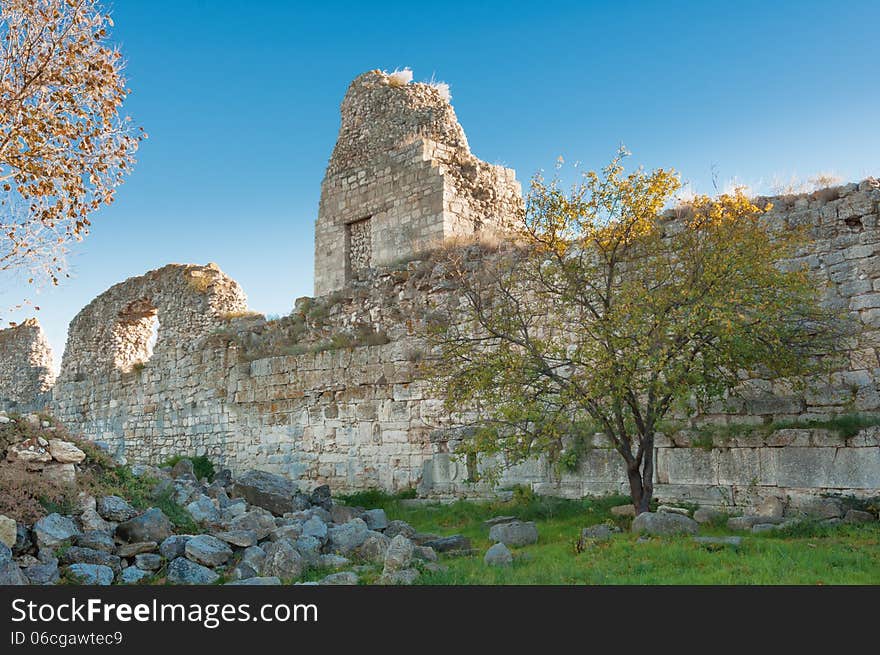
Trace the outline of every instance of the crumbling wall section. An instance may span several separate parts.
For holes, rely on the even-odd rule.
[[[31,405],[52,388],[55,378],[52,350],[38,321],[32,318],[16,326],[0,331],[0,401],[5,405]]]

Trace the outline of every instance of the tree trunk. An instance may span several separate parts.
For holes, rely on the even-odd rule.
[[[643,459],[641,467],[636,459],[627,465],[627,472],[631,494],[636,515],[650,511],[650,505],[653,498],[654,450],[654,437],[652,432],[642,436]]]
[[[627,464],[627,473],[630,487],[630,491],[636,515],[645,511],[643,501],[644,490],[642,481],[642,477],[637,463]]]

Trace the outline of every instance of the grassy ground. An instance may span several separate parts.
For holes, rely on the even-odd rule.
[[[744,540],[738,551],[728,547],[712,550],[687,538],[655,538],[645,543],[636,543],[636,536],[628,532],[629,519],[617,519],[610,514],[610,507],[628,502],[622,497],[592,498],[579,501],[524,496],[509,502],[479,504],[468,502],[408,507],[395,498],[369,492],[348,498],[348,503],[371,507],[383,507],[390,519],[404,519],[420,531],[446,535],[460,533],[470,537],[479,554],[468,557],[440,557],[448,571],[422,575],[419,583],[443,585],[504,584],[752,584],[757,585],[880,584],[880,524],[828,526],[806,522],[781,533],[734,533],[721,526],[701,527],[701,534],[713,535],[742,534]],[[540,537],[538,544],[514,550],[515,564],[505,569],[486,567],[481,558],[491,543],[482,521],[501,514],[536,521]],[[605,522],[615,522],[625,531],[578,554],[575,547],[582,527]]]

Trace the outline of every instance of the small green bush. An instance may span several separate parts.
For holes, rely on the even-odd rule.
[[[166,460],[161,466],[173,467],[182,460],[186,459],[192,461],[194,473],[197,479],[207,478],[209,482],[213,481],[216,472],[212,462],[206,456],[198,456],[176,455]]]

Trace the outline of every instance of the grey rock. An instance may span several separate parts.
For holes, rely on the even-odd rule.
[[[389,522],[388,526],[384,529],[384,534],[388,537],[392,539],[399,534],[401,534],[411,540],[416,533],[416,530],[409,524],[401,520],[394,520]]]
[[[626,504],[612,507],[610,511],[612,515],[620,517],[635,517],[635,507],[631,504]]]
[[[231,531],[217,532],[213,535],[221,540],[234,546],[245,548],[256,545],[258,540],[256,534],[253,530],[235,530]]]
[[[283,539],[266,545],[265,550],[266,556],[260,571],[262,576],[276,576],[282,579],[297,579],[301,576],[305,568],[305,563],[302,556],[297,550],[293,542]]]
[[[141,553],[135,556],[135,565],[136,567],[145,571],[157,571],[162,565],[163,560],[161,556],[155,553]]]
[[[328,511],[332,508],[331,492],[328,485],[320,485],[313,490],[309,496],[309,500],[311,504],[322,508]]]
[[[123,584],[137,584],[148,578],[152,575],[150,571],[140,569],[134,566],[130,566],[122,570],[119,576],[119,581]]]
[[[31,584],[29,580],[21,570],[19,566],[13,559],[12,550],[4,543],[0,541],[0,586],[18,586]]]
[[[513,522],[520,520],[515,516],[496,516],[487,520],[482,523],[483,527],[490,528],[496,525]]]
[[[143,553],[148,553],[156,551],[159,545],[154,541],[150,541],[148,542],[137,542],[129,544],[120,544],[116,552],[117,555],[122,558],[128,558],[136,556]]]
[[[462,535],[453,535],[445,537],[437,537],[423,542],[420,545],[426,546],[432,548],[435,552],[451,554],[456,553],[465,553],[470,552],[472,548],[470,540],[466,537]]]
[[[678,514],[684,516],[690,517],[690,512],[688,509],[680,507],[667,505],[660,505],[657,509],[657,513],[669,513]]]
[[[226,585],[235,586],[278,586],[282,584],[282,580],[275,576],[265,576],[263,577],[250,577],[225,583]]]
[[[398,571],[392,571],[387,573],[383,573],[377,581],[378,584],[383,585],[411,585],[416,582],[420,575],[419,571],[414,569],[406,569]]]
[[[751,529],[751,533],[758,533],[774,531],[780,529],[780,525],[773,523],[759,523],[753,525]]]
[[[318,565],[320,568],[331,569],[339,569],[347,566],[352,562],[347,558],[333,554],[323,554],[319,556]]]
[[[171,562],[168,567],[166,579],[169,584],[196,585],[205,585],[212,584],[218,580],[219,576],[214,571],[184,557],[179,557]]]
[[[489,566],[508,566],[512,564],[513,558],[511,552],[504,544],[499,542],[488,549],[484,556],[484,563]]]
[[[309,536],[317,538],[322,541],[326,540],[328,533],[328,528],[326,523],[320,518],[316,516],[311,516],[302,526],[302,536]]]
[[[47,563],[34,564],[23,569],[23,572],[32,585],[54,585],[59,581],[60,575],[58,564],[58,559],[52,561]]]
[[[385,511],[382,509],[372,509],[364,512],[361,518],[362,518],[370,530],[379,531],[385,530],[389,524]]]
[[[0,543],[4,544],[11,549],[13,549],[17,540],[17,522],[13,519],[7,516],[0,514]]]
[[[102,565],[111,569],[115,574],[120,572],[122,567],[120,557],[111,554],[104,551],[76,546],[65,549],[60,558],[63,564],[71,565],[74,564],[89,564]]]
[[[734,549],[739,548],[742,542],[742,537],[738,536],[723,536],[719,537],[707,536],[697,536],[692,538],[694,542],[711,547],[716,546],[720,547],[729,546],[733,547]]]
[[[134,518],[119,524],[116,529],[116,535],[120,540],[129,543],[154,541],[160,544],[173,533],[173,525],[166,515],[158,508],[149,508],[146,512]]]
[[[186,543],[193,537],[189,535],[171,535],[162,541],[159,547],[159,552],[165,559],[170,560],[185,556],[185,549]]]
[[[99,550],[109,553],[116,552],[116,544],[112,536],[109,532],[99,531],[87,531],[74,536],[73,543],[77,546]]]
[[[174,479],[191,476],[194,480],[195,476],[194,469],[192,461],[188,459],[181,459],[171,468],[171,475]]]
[[[245,549],[242,554],[240,562],[252,566],[255,570],[259,570],[261,568],[266,556],[265,550],[259,546],[252,546]]]
[[[359,580],[358,576],[354,572],[348,571],[340,572],[327,575],[318,582],[319,585],[357,585]]]
[[[314,567],[318,566],[321,556],[322,542],[315,537],[305,536],[297,537],[296,541],[292,540],[296,549],[303,558],[307,566]]]
[[[211,498],[205,495],[199,495],[196,499],[189,503],[186,507],[187,512],[191,515],[194,521],[201,524],[212,524],[220,521],[220,512],[215,506]]]
[[[490,528],[489,535],[490,540],[503,543],[508,546],[523,546],[537,543],[538,539],[538,532],[534,522],[524,522],[518,520],[495,525]]]
[[[279,516],[287,512],[294,511],[293,497],[296,489],[292,481],[284,477],[263,471],[249,470],[236,479],[232,486],[232,495],[244,498],[251,504],[265,509]]]
[[[115,529],[115,523],[109,522],[103,519],[95,509],[90,508],[83,511],[79,518],[84,531],[90,531],[113,532]]]
[[[14,545],[10,546],[11,549],[14,555],[19,555],[29,552],[34,545],[33,541],[31,538],[31,530],[25,525],[21,523],[16,523],[16,539]]]
[[[265,509],[257,508],[238,516],[228,523],[228,531],[249,530],[254,531],[259,541],[265,538],[276,528],[273,516]]]
[[[248,511],[248,503],[243,499],[234,499],[221,507],[221,521],[228,523],[234,519],[244,514]]]
[[[631,529],[635,533],[659,536],[663,535],[696,534],[698,530],[698,524],[692,519],[679,514],[643,512],[634,518]]]
[[[283,538],[289,539],[293,541],[302,536],[303,530],[303,522],[290,525],[284,525],[277,527],[270,533],[269,537],[273,542]]]
[[[240,562],[228,571],[228,579],[235,581],[248,579],[259,576],[256,568],[246,563]]]
[[[379,564],[384,562],[388,548],[392,540],[380,532],[370,531],[363,543],[353,552],[358,559]],[[401,534],[397,536],[405,539]]]
[[[363,517],[362,516],[365,510],[362,508],[343,505],[338,505],[334,504],[330,509],[331,521],[332,523],[339,524],[345,523],[355,518]]]
[[[736,530],[750,530],[755,525],[762,523],[768,523],[767,517],[763,517],[751,515],[744,515],[746,516],[732,517],[727,521],[727,529]]]
[[[106,586],[112,584],[114,577],[114,571],[106,565],[86,563],[76,563],[67,567],[67,573],[80,584]]]
[[[426,546],[417,545],[414,549],[414,555],[415,557],[424,561],[433,562],[437,561],[438,557],[436,553],[433,548]]]
[[[328,532],[329,541],[331,549],[339,554],[345,555],[352,552],[363,543],[367,536],[369,530],[365,522],[361,518],[356,518],[344,524],[330,528]]]
[[[403,570],[409,568],[414,556],[414,546],[412,541],[402,535],[397,535],[390,541],[385,556],[383,574]]]
[[[844,518],[844,522],[849,523],[866,523],[875,521],[874,515],[869,512],[853,509],[849,509]]]
[[[207,566],[215,567],[226,563],[232,555],[232,550],[226,543],[210,535],[202,534],[193,537],[185,544],[185,553],[187,558],[200,564]]]
[[[583,528],[581,534],[579,542],[582,546],[589,541],[604,541],[608,540],[616,533],[620,533],[620,529],[616,526],[603,523]]]
[[[811,516],[819,519],[842,518],[846,515],[846,509],[842,502],[836,498],[821,498],[813,500],[806,508],[806,512]]]
[[[53,513],[37,521],[33,527],[33,531],[36,541],[37,547],[41,549],[45,548],[52,549],[57,547],[64,543],[72,540],[80,531],[72,520],[57,513]]]
[[[722,515],[721,511],[709,508],[699,508],[694,512],[693,519],[699,524],[706,524],[718,520]]]
[[[121,522],[131,519],[138,515],[138,511],[134,508],[124,499],[118,496],[112,495],[98,498],[96,502],[96,508],[99,515],[106,520],[110,521]]]

